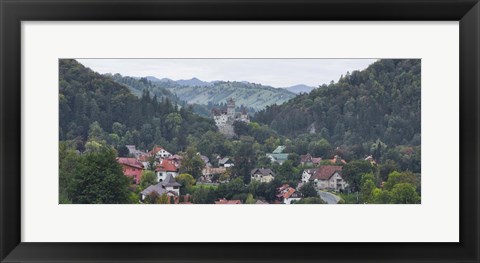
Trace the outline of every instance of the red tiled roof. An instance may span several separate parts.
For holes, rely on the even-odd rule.
[[[143,169],[143,164],[138,161],[134,158],[119,157],[118,159],[117,157],[117,162],[123,165],[125,165],[141,169]]]
[[[220,199],[217,201],[215,201],[215,204],[242,204],[241,201],[242,200],[232,200]]]
[[[280,192],[288,188],[289,187],[291,187],[287,184],[285,184],[276,189],[279,191]]]
[[[282,197],[286,199],[289,198],[295,191],[295,189],[290,187],[285,193],[283,193]]]
[[[322,158],[320,157],[316,158],[312,158],[311,160],[313,164],[319,164],[321,162]]]
[[[310,180],[316,180],[314,179],[323,180],[328,180],[335,172],[339,172],[340,173],[342,169],[342,166],[323,165],[316,169],[313,175],[314,176],[311,176]]]
[[[144,162],[148,162],[149,160],[149,156],[145,155],[141,155],[138,159],[139,161]]]
[[[160,163],[162,164],[157,165],[157,167],[155,171],[171,171],[175,172],[179,170],[178,169],[172,161],[166,160],[164,160]]]

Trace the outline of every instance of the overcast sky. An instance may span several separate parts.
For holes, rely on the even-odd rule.
[[[102,73],[119,73],[125,76],[139,77],[152,76],[159,78],[169,78],[175,80],[197,78],[204,81],[222,80],[227,81],[245,81],[278,87],[287,87],[299,84],[303,84],[315,87],[333,81],[337,82],[340,76],[348,71],[363,70],[377,59],[78,59],[79,62],[97,72]]]

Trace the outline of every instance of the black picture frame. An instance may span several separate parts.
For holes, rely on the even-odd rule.
[[[5,262],[95,262],[99,261],[124,262],[188,262],[192,261],[215,262],[231,261],[240,262],[264,262],[268,261],[303,262],[309,261],[326,262],[480,262],[479,239],[479,123],[480,5],[477,0],[323,0],[138,0],[119,0],[115,1],[99,0],[0,0],[1,36],[0,141],[0,220],[0,261]],[[459,21],[460,27],[460,171],[460,243],[455,243],[29,243],[21,242],[21,89],[21,21],[74,21],[78,20],[110,21],[189,20],[281,20],[390,21]]]

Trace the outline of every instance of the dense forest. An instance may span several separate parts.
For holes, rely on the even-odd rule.
[[[180,100],[168,89],[154,84],[154,83],[145,77],[137,78],[127,76],[123,76],[117,73],[113,75],[109,73],[107,74],[103,75],[112,79],[116,82],[123,85],[127,86],[134,95],[141,97],[145,91],[147,91],[158,99],[168,99],[172,102],[179,104],[181,104]]]
[[[140,98],[132,94],[126,86],[117,83],[111,79],[94,72],[75,61],[63,59],[60,63],[59,89],[60,125],[60,140],[75,140],[78,148],[81,152],[85,147],[91,130],[97,130],[101,139],[117,148],[129,144],[136,145],[140,149],[150,149],[155,145],[162,145],[173,151],[179,151],[186,148],[188,136],[198,137],[209,131],[217,131],[213,120],[196,115],[188,107],[180,108],[168,98],[158,98],[156,94],[151,97],[149,90],[143,90]]]
[[[294,146],[305,145],[309,137],[321,138],[338,147],[343,147],[345,157],[358,158],[367,154],[374,154],[376,158],[395,159],[401,163],[408,162],[404,167],[416,172],[420,172],[421,116],[420,106],[421,96],[421,60],[399,60],[385,59],[375,62],[363,71],[355,71],[340,77],[337,83],[325,84],[307,94],[302,94],[281,105],[272,105],[257,113],[253,120],[259,123],[265,124],[280,134],[295,139]],[[404,154],[409,155],[407,160],[400,160]],[[298,150],[302,154],[306,152],[307,148]]]

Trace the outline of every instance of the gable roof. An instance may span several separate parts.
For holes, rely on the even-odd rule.
[[[284,149],[285,151],[286,146],[278,146],[272,153],[276,154],[280,154],[283,153]]]
[[[288,159],[288,155],[290,154],[278,153],[270,153],[266,155],[269,156],[273,158],[278,161],[284,161]]]
[[[138,160],[141,162],[148,162],[150,157],[146,155],[142,155],[138,157]]]
[[[219,164],[224,164],[228,162],[233,163],[233,162],[230,158],[226,157],[224,159],[223,157],[220,161],[219,159]]]
[[[175,195],[177,195],[176,191],[172,191],[166,190],[166,187],[181,186],[170,174],[168,174],[165,179],[165,180],[157,184],[153,185],[151,185],[141,192],[141,194],[146,195],[148,195],[152,193],[152,192],[156,192],[158,195],[162,195],[164,193],[171,193]]]
[[[294,198],[301,197],[301,193],[296,191],[294,188],[287,185],[289,187],[285,188],[284,189],[285,185],[278,189],[282,189],[279,194],[275,195],[279,198],[286,199],[292,197],[296,197]]]
[[[312,173],[310,172],[314,171],[313,175],[310,178],[310,180],[316,180],[314,179],[321,180],[327,180],[337,172],[341,173],[342,169],[342,166],[324,165],[316,169],[308,169],[311,170],[306,172]]]
[[[272,170],[267,168],[268,169],[260,168],[256,168],[251,171],[251,176],[255,175],[253,174],[258,174],[258,173],[264,176],[270,175],[275,176],[275,175]]]
[[[181,184],[177,182],[176,181],[172,175],[168,174],[165,179],[165,180],[159,183],[162,185],[166,187],[181,186]]]
[[[136,168],[141,169],[143,169],[144,168],[142,163],[138,161],[137,160],[136,158],[120,157],[118,157],[117,160],[117,162],[123,165],[125,165]]]
[[[156,171],[167,171],[174,172],[178,171],[178,168],[176,166],[172,161],[168,160],[163,160],[157,167],[155,170]]]
[[[158,146],[155,146],[152,151],[148,152],[152,155],[154,155],[158,153],[159,151],[164,150],[164,151],[169,153],[167,150],[162,147]]]
[[[152,185],[151,185],[141,192],[141,194],[147,196],[151,194],[152,192],[156,192],[159,196],[163,194],[167,194],[169,193],[174,195],[178,195],[177,194],[175,191],[171,191],[167,190],[159,183],[160,184]]]
[[[134,145],[125,145],[125,146],[129,151],[129,153],[134,153],[136,150],[136,146]]]

